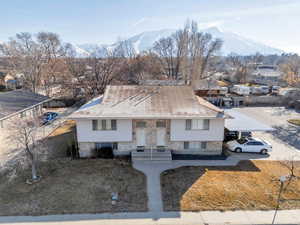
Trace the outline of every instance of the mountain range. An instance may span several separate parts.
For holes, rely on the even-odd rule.
[[[228,55],[233,53],[239,55],[250,55],[254,54],[258,52],[264,55],[275,54],[280,54],[284,53],[284,51],[264,44],[259,42],[254,41],[231,32],[224,32],[215,27],[212,27],[207,29],[201,30],[202,32],[211,34],[215,38],[219,38],[223,40],[223,45],[220,52],[220,55]],[[173,34],[177,30],[173,29],[162,29],[164,30],[147,31],[126,39],[130,43],[131,43],[137,53],[148,50],[153,47],[154,43],[163,37],[167,37]],[[116,43],[111,45],[91,44],[87,44],[75,45],[75,49],[79,56],[88,56],[92,52],[95,47],[99,47],[104,46],[109,48],[113,48],[118,44]]]

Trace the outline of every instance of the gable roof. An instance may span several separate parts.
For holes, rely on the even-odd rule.
[[[194,93],[190,86],[147,86],[126,85],[122,86],[107,86],[103,97],[99,97],[86,104],[69,117],[74,119],[87,118],[164,118],[196,118],[200,117],[207,118],[214,118],[216,117],[221,118],[225,117],[223,111],[213,106],[208,102],[203,99],[200,100]],[[87,105],[91,105],[88,108]]]
[[[15,90],[13,91],[12,91],[0,93],[0,120],[11,115],[20,111],[22,111],[28,108],[46,101],[50,100],[50,98],[49,97],[33,93],[33,92],[21,90]]]

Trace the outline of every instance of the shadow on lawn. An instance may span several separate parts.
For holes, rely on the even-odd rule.
[[[161,174],[161,179],[162,195],[164,206],[164,211],[178,211],[182,210],[181,207],[181,202],[183,197],[193,186],[202,176],[204,176],[207,171],[223,171],[252,172],[258,172],[261,170],[252,163],[249,159],[244,161],[240,161],[236,166],[202,166],[204,167],[196,166],[188,166],[175,169],[172,169],[165,171]],[[209,182],[214,182],[213,180]]]

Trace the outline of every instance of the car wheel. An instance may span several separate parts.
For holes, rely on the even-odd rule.
[[[236,147],[235,152],[240,153],[242,152],[242,149],[241,148],[237,148]]]
[[[260,153],[265,155],[265,153],[266,155],[268,151],[266,149],[262,149]]]

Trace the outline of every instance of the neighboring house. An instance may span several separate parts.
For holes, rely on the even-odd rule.
[[[0,128],[9,128],[9,122],[13,121],[15,122],[21,119],[41,115],[43,106],[46,103],[51,100],[50,98],[45,96],[33,93],[29,91],[19,90],[11,91],[0,93]]]
[[[279,85],[279,84],[282,80],[282,75],[281,73],[276,66],[275,66],[261,65],[263,66],[258,66],[256,70],[252,73],[252,81],[255,81],[253,82],[261,84],[266,85]]]
[[[7,73],[4,78],[4,84],[8,90],[9,89],[15,90],[13,89],[21,88],[23,84],[24,75],[20,73],[18,74],[12,75],[8,73]]]
[[[103,148],[112,148],[115,155],[133,155],[137,156],[145,154],[152,158],[153,148],[156,156],[161,152],[166,152],[176,154],[219,155],[222,153],[222,144],[224,137],[224,125],[225,115],[223,111],[201,98],[195,95],[191,86],[140,86],[128,85],[126,86],[107,86],[104,95],[94,99],[81,107],[81,108],[70,116],[70,118],[76,120],[77,128],[77,138],[79,149],[80,157],[90,157]]]

